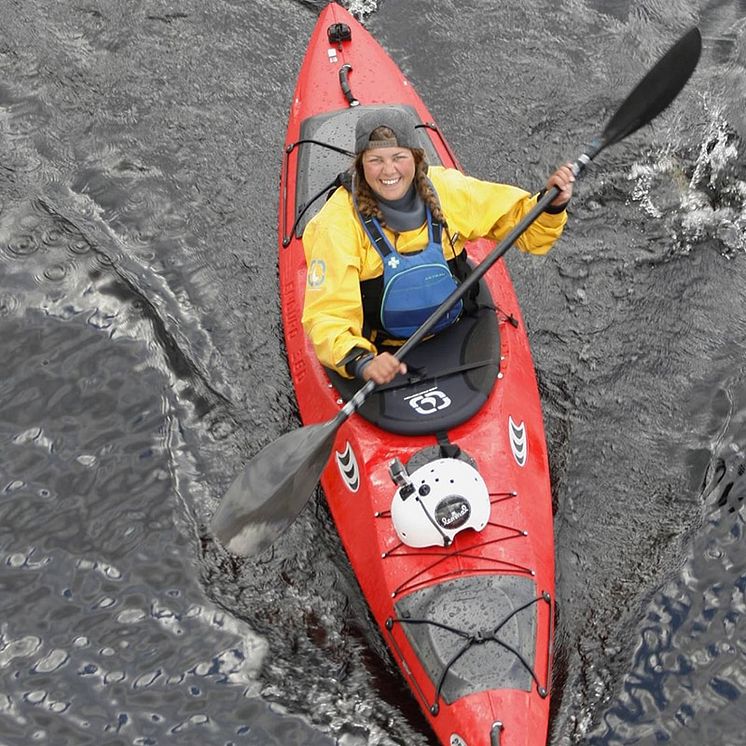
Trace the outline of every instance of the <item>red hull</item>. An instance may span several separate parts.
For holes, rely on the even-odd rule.
[[[501,375],[483,408],[469,421],[448,432],[450,439],[474,458],[493,501],[490,524],[480,533],[462,531],[450,547],[416,551],[400,545],[388,514],[395,489],[388,474],[388,463],[397,456],[403,463],[418,449],[436,444],[434,436],[403,436],[385,432],[354,414],[340,429],[334,451],[341,455],[349,444],[359,471],[360,483],[353,494],[333,456],[321,480],[333,518],[365,598],[395,659],[441,743],[450,746],[534,746],[546,743],[549,714],[548,690],[551,673],[554,603],[554,542],[548,464],[542,416],[532,360],[518,304],[502,260],[487,275],[485,280],[502,310],[518,320],[517,327],[501,321]],[[385,621],[398,617],[395,605],[413,591],[456,577],[489,575],[515,576],[530,579],[540,600],[534,607],[535,642],[532,683],[528,689],[500,688],[465,695],[448,704],[440,697],[436,716],[431,713],[437,684],[419,659],[403,627],[395,622],[388,630]],[[309,117],[349,107],[339,83],[339,69],[346,63],[352,68],[348,81],[361,104],[394,103],[411,105],[426,123],[433,118],[403,74],[369,33],[339,6],[330,3],[320,15],[301,70],[290,113],[286,144],[288,148],[299,140],[301,123]],[[280,235],[279,257],[282,309],[289,364],[304,425],[328,420],[340,410],[341,401],[302,330],[301,319],[306,278],[306,265],[301,241],[293,236],[285,246]],[[287,154],[281,185],[280,216],[281,235],[287,231],[295,213],[297,147]],[[528,457],[521,466],[511,446],[510,422],[524,425]],[[346,23],[352,30],[352,40],[330,45],[326,29],[333,23]],[[435,129],[429,134],[444,165],[458,166],[443,139]],[[493,245],[483,241],[469,246],[470,257],[478,262]]]

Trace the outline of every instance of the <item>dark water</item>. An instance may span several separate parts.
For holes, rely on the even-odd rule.
[[[236,469],[261,446],[298,423],[283,352],[276,279],[276,192],[287,111],[304,47],[321,3],[217,2],[6,2],[0,54],[0,744],[237,744],[299,746],[429,744],[426,726],[380,646],[320,498],[260,562],[239,563],[212,545],[203,528]],[[675,106],[653,125],[602,156],[579,186],[565,238],[547,257],[508,257],[529,329],[541,385],[554,476],[560,614],[552,744],[744,744],[746,570],[743,500],[746,495],[746,171],[743,160],[746,41],[746,2],[630,2],[626,1],[468,3],[387,0],[353,5],[421,92],[469,173],[536,188],[557,161],[576,156],[666,46],[694,22],[703,30],[704,50],[699,70]]]

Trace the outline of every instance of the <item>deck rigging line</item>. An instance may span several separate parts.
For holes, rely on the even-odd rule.
[[[548,695],[547,682],[543,685],[539,680],[534,670],[519,651],[499,637],[500,630],[516,615],[542,601],[551,604],[551,598],[547,591],[538,596],[512,611],[500,621],[496,627],[473,631],[464,630],[429,619],[389,617],[385,623],[387,631],[393,630],[394,624],[426,624],[442,629],[460,637],[464,638],[465,642],[444,666],[439,676],[435,691],[434,701],[430,706],[430,714],[437,715],[440,708],[439,702],[443,686],[448,673],[452,666],[473,646],[494,642],[514,655],[530,675],[535,683],[539,694],[543,699]]]

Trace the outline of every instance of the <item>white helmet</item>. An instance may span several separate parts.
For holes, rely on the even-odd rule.
[[[391,513],[394,528],[401,541],[411,547],[448,546],[456,534],[468,527],[480,532],[489,520],[491,506],[487,486],[477,470],[463,460],[451,458],[440,458],[427,463],[408,475],[399,461],[395,459],[390,467],[392,477],[399,486],[393,498]]]

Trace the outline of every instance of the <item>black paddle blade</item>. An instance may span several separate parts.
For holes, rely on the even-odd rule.
[[[304,427],[290,432],[268,445],[252,458],[230,486],[211,522],[211,530],[225,548],[236,555],[253,556],[264,550],[292,523],[311,497],[330,455],[336,433],[341,423],[338,417],[328,422]]]
[[[651,121],[667,107],[681,91],[696,67],[700,56],[702,43],[699,29],[695,26],[676,42],[647,74],[622,104],[605,129],[601,139],[603,147],[616,143]]]

